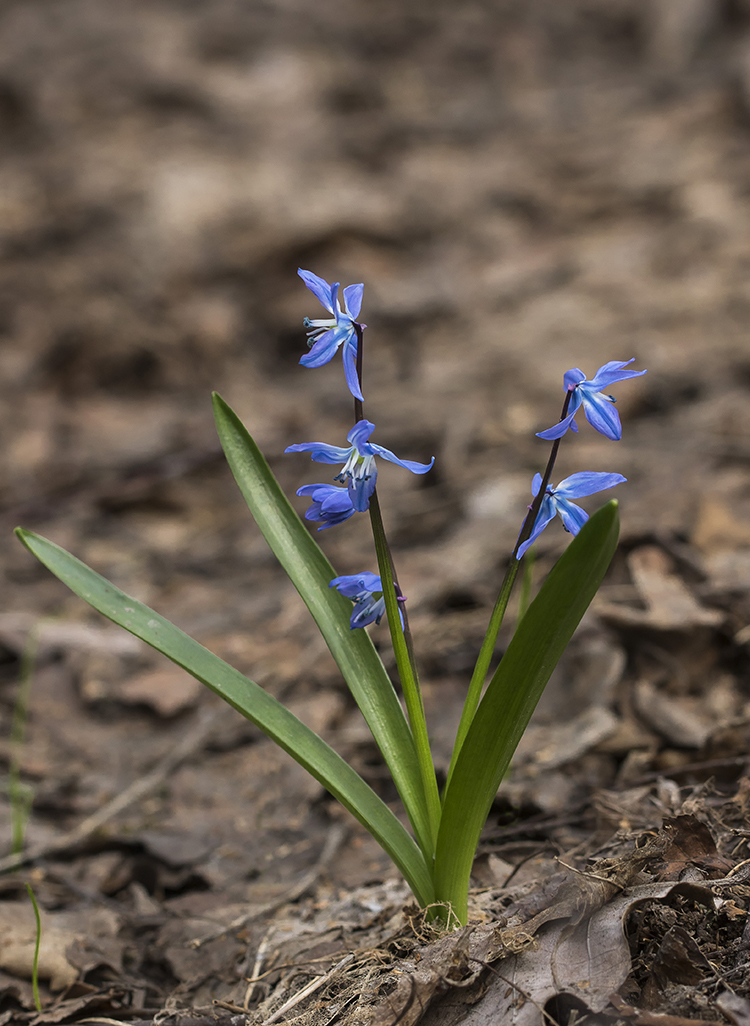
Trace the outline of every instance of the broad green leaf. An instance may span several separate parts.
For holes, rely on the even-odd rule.
[[[16,533],[25,546],[75,593],[101,613],[181,666],[255,724],[308,771],[362,823],[390,856],[404,876],[421,904],[429,904],[433,897],[432,883],[423,855],[409,834],[385,804],[347,763],[315,733],[259,686],[151,609],[122,592],[75,557],[47,539],[19,528]]]
[[[214,411],[218,432],[228,462],[251,512],[266,540],[312,614],[334,658],[382,753],[400,795],[421,848],[429,858],[434,850],[423,786],[413,738],[398,697],[367,632],[362,629],[350,630],[351,602],[328,586],[336,573],[284,494],[262,454],[240,420],[220,396],[214,394]]]
[[[617,503],[613,500],[591,517],[554,567],[519,624],[475,714],[463,744],[444,801],[436,854],[434,876],[437,901],[449,902],[461,922],[466,921],[468,885],[474,853],[493,800],[515,750],[551,674],[597,590],[616,550],[619,531]]]

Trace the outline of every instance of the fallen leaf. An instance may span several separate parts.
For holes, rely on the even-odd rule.
[[[676,880],[689,865],[696,866],[712,879],[724,878],[734,865],[733,861],[719,855],[712,835],[708,827],[694,816],[688,815],[664,820],[664,831],[669,839],[669,843],[663,854],[664,866],[657,872],[657,880]]]
[[[0,967],[10,974],[31,980],[36,940],[36,924],[33,910],[30,903],[14,902],[0,905]],[[40,979],[48,980],[52,991],[64,990],[76,980],[79,971],[66,959],[66,949],[76,938],[75,933],[55,927],[52,915],[40,910],[42,926],[38,971]]]
[[[749,999],[731,991],[726,991],[717,998],[716,1003],[717,1007],[737,1026],[750,1026],[750,1001]]]
[[[84,909],[74,912],[49,912],[39,909],[42,927],[39,960],[39,978],[48,980],[51,991],[65,990],[77,980],[79,973],[78,963],[88,969],[101,963],[120,969],[123,944],[116,939],[120,921],[116,914],[106,909]],[[0,968],[23,979],[31,979],[36,938],[36,924],[33,909],[29,902],[0,903]]]
[[[700,716],[685,705],[685,701],[678,701],[662,692],[648,681],[640,681],[635,684],[633,691],[634,702],[637,713],[641,716],[648,726],[677,747],[699,749],[703,747],[715,729],[715,724]]]
[[[492,1026],[498,1022],[508,1026],[539,1026],[541,1016],[540,1009],[551,999],[564,994],[575,999],[591,1012],[599,1013],[609,1004],[612,993],[622,986],[632,969],[630,951],[624,929],[625,917],[640,903],[668,898],[671,894],[682,894],[713,908],[713,897],[708,889],[686,884],[651,883],[636,886],[613,898],[586,919],[574,925],[567,919],[546,922],[535,932],[534,943],[492,964],[493,977],[487,992],[462,1021],[463,1026]],[[508,930],[499,934],[504,942],[508,936]]]
[[[646,608],[642,610],[633,607],[606,602],[598,602],[595,607],[597,614],[604,619],[621,626],[643,626],[658,630],[685,630],[699,626],[716,627],[727,619],[722,611],[701,606],[682,579],[674,573],[672,560],[663,550],[655,546],[641,546],[633,551],[628,558],[628,565],[633,581]]]

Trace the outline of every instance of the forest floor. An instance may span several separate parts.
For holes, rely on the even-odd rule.
[[[597,1022],[658,1026],[709,1021],[750,1025],[750,338],[750,11],[745,3],[587,0],[443,4],[389,0],[138,0],[107,6],[92,0],[8,0],[0,13],[0,408],[0,553],[0,755],[7,785],[0,801],[0,839],[11,851],[13,759],[31,803],[23,869],[0,876],[0,1023],[56,1022],[382,1024]],[[312,621],[251,520],[217,443],[209,393],[218,390],[248,425],[288,494],[328,474],[284,447],[316,438],[342,445],[352,415],[339,358],[317,372],[301,368],[304,316],[319,317],[317,303],[295,275],[299,265],[333,281],[365,283],[367,416],[377,424],[376,440],[406,459],[437,461],[424,478],[385,465],[378,486],[413,627],[437,769],[443,777],[470,670],[547,446],[534,435],[558,418],[565,370],[632,358],[648,375],[616,386],[624,440],[614,444],[585,425],[562,445],[556,480],[583,469],[621,472],[622,538],[611,572],[549,685],[490,815],[475,863],[471,926],[440,938],[422,918],[378,845],[299,767],[192,678],[87,609],[12,537],[18,523],[58,542],[250,676],[315,728],[398,810],[385,769]],[[317,536],[339,574],[376,568],[364,516]],[[42,1014],[35,1013],[30,979],[34,926],[25,884],[31,882],[43,913]],[[557,523],[539,540],[537,584],[569,541]],[[24,744],[10,742],[25,658],[31,690]],[[386,626],[369,628],[390,671]]]

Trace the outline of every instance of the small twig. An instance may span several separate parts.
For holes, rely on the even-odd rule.
[[[299,991],[263,1022],[262,1026],[269,1026],[283,1016],[290,1010],[321,987],[343,968],[354,960],[354,954],[350,953],[333,966],[327,973],[314,979]]]
[[[149,773],[135,781],[124,791],[96,812],[82,821],[77,827],[61,835],[52,842],[31,846],[24,852],[9,855],[0,859],[0,873],[4,873],[24,865],[77,846],[126,808],[152,792],[187,758],[202,748],[224,708],[204,708],[199,713],[193,726]]]
[[[246,1015],[248,1010],[230,1002],[219,999],[213,999],[213,1005],[235,1013]]]
[[[325,1026],[331,1026],[336,1020],[340,1018],[344,1011],[352,1004],[359,999],[360,995],[356,993],[343,1003],[339,1009],[333,1013],[331,1017],[322,1025]]]
[[[295,901],[310,888],[330,862],[346,836],[346,827],[337,824],[330,830],[323,850],[318,860],[311,870],[306,873],[297,884],[273,901],[261,906],[256,907],[234,920],[229,924],[216,930],[204,937],[191,940],[188,945],[195,949],[232,931],[240,929],[254,919],[262,917],[275,911],[284,904]]]

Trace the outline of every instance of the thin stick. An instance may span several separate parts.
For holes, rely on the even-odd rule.
[[[204,708],[199,714],[192,728],[162,759],[152,771],[134,782],[124,791],[73,829],[61,835],[52,842],[29,847],[25,852],[8,855],[0,860],[0,874],[77,846],[120,812],[152,792],[185,760],[202,747],[215,726],[220,714],[224,712],[223,708]]]
[[[351,963],[354,959],[354,954],[350,953],[333,966],[326,974],[315,978],[265,1020],[262,1026],[270,1026],[281,1018],[292,1008],[319,989],[343,968]]]

